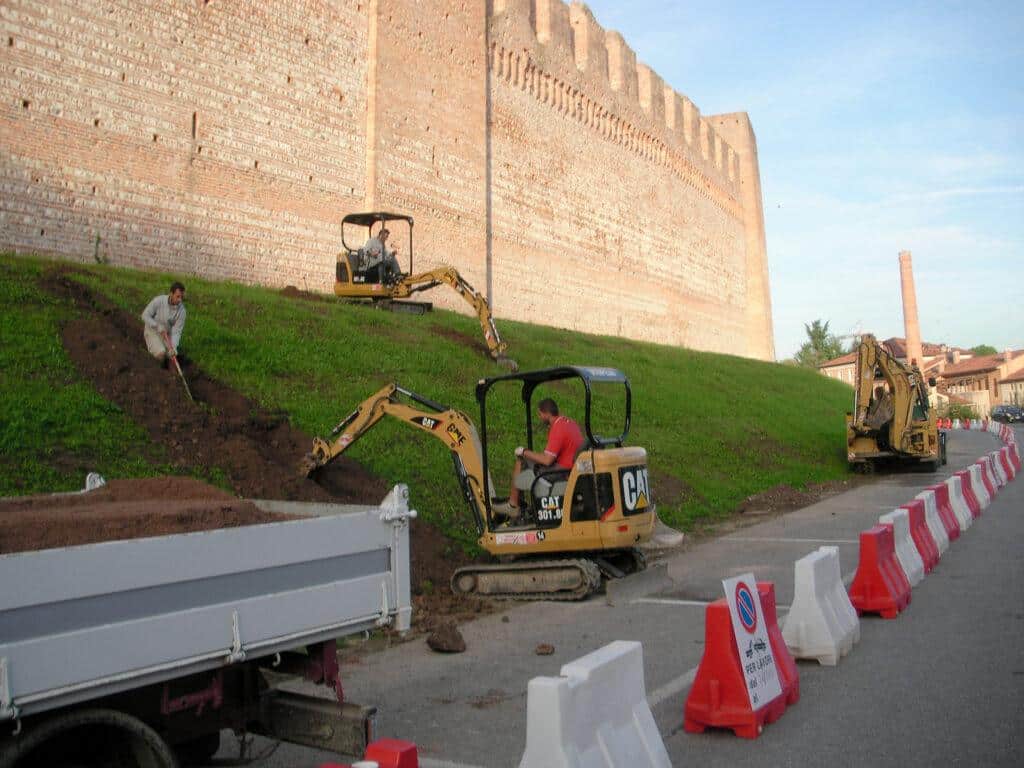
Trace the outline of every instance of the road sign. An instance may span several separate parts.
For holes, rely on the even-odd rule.
[[[750,573],[722,581],[731,613],[737,650],[743,670],[751,708],[756,710],[778,697],[782,692],[775,661],[762,615],[762,610],[754,576]]]

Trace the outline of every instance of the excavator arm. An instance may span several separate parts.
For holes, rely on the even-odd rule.
[[[479,534],[483,533],[486,505],[485,494],[490,492],[490,485],[484,481],[482,451],[476,428],[464,413],[447,407],[393,383],[387,385],[361,403],[358,407],[335,426],[327,440],[315,437],[311,453],[304,457],[300,471],[307,476],[329,463],[342,454],[385,417],[389,416],[429,434],[444,443],[451,452],[462,491],[474,517]],[[413,401],[415,406],[404,402],[402,398]]]
[[[402,277],[394,286],[393,293],[394,298],[405,298],[417,292],[428,290],[442,284],[449,284],[475,311],[479,322],[491,357],[508,365],[512,370],[516,369],[515,362],[506,357],[507,342],[503,341],[495,325],[492,313],[486,298],[464,279],[455,268],[444,266],[430,271]]]
[[[907,367],[894,357],[870,335],[865,335],[858,346],[857,359],[856,411],[852,426],[857,434],[868,434],[873,428],[865,423],[872,400],[876,369],[880,371],[888,386],[892,398],[893,416],[888,426],[890,445],[909,451],[910,427],[914,417],[914,407],[916,403],[928,404],[927,395],[920,371]]]

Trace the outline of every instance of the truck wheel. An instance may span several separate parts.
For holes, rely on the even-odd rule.
[[[0,768],[25,768],[38,765],[80,768],[180,768],[172,751],[155,730],[139,719],[121,711],[105,709],[85,709],[54,716],[26,729],[24,733],[10,742],[0,753]]]

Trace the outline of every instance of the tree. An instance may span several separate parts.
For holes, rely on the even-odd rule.
[[[808,337],[808,341],[804,343],[794,357],[798,364],[805,367],[817,368],[820,364],[843,354],[843,346],[840,340],[829,332],[829,321],[822,322],[819,318],[809,325],[805,323],[805,331]]]
[[[970,349],[971,353],[975,356],[984,356],[997,354],[998,350],[993,346],[985,344],[981,344]]]

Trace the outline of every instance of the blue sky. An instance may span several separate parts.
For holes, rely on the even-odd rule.
[[[881,338],[904,335],[897,257],[902,248],[912,251],[923,339],[965,346],[1024,347],[1024,2],[835,3],[693,2],[595,0],[588,3],[601,25],[621,32],[639,57],[707,114],[747,110],[757,134],[764,201],[777,357],[790,357],[805,339],[803,324],[817,318],[830,321],[833,333],[873,332]]]

